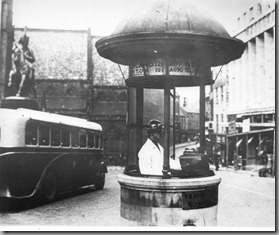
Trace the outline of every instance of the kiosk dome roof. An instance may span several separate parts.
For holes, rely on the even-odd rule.
[[[222,65],[238,58],[242,55],[244,48],[244,43],[237,39],[231,38],[226,30],[216,19],[206,12],[189,3],[187,0],[159,0],[149,7],[140,9],[128,18],[119,23],[111,35],[101,39],[96,43],[96,47],[100,55],[117,63],[128,65],[132,64],[136,60],[143,58],[163,57],[167,56],[172,57],[201,58],[210,66]]]
[[[223,37],[230,37],[226,29],[209,14],[184,0],[161,0],[154,3],[150,8],[144,9],[140,9],[134,14],[119,23],[111,35],[139,34],[137,33],[168,33],[191,34],[209,35]]]

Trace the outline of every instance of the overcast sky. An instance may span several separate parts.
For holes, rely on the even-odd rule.
[[[16,27],[40,28],[55,29],[80,29],[82,30],[90,28],[93,35],[109,35],[120,21],[134,12],[143,7],[146,7],[154,2],[154,0],[13,0],[13,9],[14,15],[13,22]],[[255,0],[193,0],[192,2],[212,14],[227,30],[231,35],[233,32],[235,23],[238,16],[248,9]]]
[[[91,34],[97,36],[105,36],[110,35],[119,22],[143,7],[147,7],[156,0],[13,0],[13,23],[15,27],[39,28],[52,29],[71,29],[86,30],[91,27]],[[237,18],[250,8],[254,4],[259,0],[188,0],[192,3],[202,8],[215,17],[227,30],[230,35],[234,37],[235,31],[235,27]],[[178,88],[177,91],[181,96],[181,102],[184,97],[188,97],[188,108],[198,110],[196,103],[199,99],[199,89],[196,87],[192,88]]]

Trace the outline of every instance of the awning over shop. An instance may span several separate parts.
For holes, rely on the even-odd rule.
[[[237,142],[236,147],[238,148],[242,142],[244,140],[242,139],[241,139]]]
[[[248,139],[248,144],[249,144],[253,141],[254,137],[252,137]]]
[[[263,144],[266,140],[265,138],[262,138],[259,143],[259,145]]]

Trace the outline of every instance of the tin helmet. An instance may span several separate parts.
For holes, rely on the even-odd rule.
[[[160,121],[156,120],[157,119],[153,119],[149,121],[147,125],[147,129],[146,127],[148,133],[152,133],[156,132],[160,133],[162,130],[163,126]]]

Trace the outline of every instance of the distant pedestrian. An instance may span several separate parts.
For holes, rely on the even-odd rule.
[[[234,156],[233,154],[234,162],[234,166],[235,170],[239,170],[241,167],[241,157],[239,154],[238,156],[235,150],[234,152]]]
[[[214,153],[214,159],[215,169],[216,171],[219,170],[219,154],[218,153]]]

